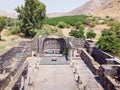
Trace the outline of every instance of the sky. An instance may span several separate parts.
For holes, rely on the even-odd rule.
[[[42,2],[46,5],[46,9],[47,13],[64,12],[68,12],[80,6],[86,2],[90,0],[39,0]],[[0,0],[0,9],[1,11],[5,11],[11,13],[15,13],[15,10],[14,9],[18,6],[20,6],[24,4],[24,0]]]

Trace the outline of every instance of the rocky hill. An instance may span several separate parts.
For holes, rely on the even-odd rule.
[[[111,0],[91,0],[87,2],[83,5],[75,9],[68,13],[69,14],[75,15],[78,14],[76,15],[83,14],[89,14],[93,11],[103,6],[108,4],[110,1]]]
[[[83,5],[69,12],[65,13],[59,13],[49,14],[48,16],[52,17],[63,16],[64,16],[79,15],[84,14],[96,16],[104,17],[108,16],[116,19],[120,19],[120,0],[91,0],[87,2]]]
[[[113,18],[118,19],[120,20],[120,0],[109,0],[110,2],[108,4],[104,5],[103,6],[98,8],[91,12],[91,15],[103,17],[107,17],[106,16]]]

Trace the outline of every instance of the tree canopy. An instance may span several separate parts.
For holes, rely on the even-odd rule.
[[[44,18],[45,20],[46,14],[46,6],[43,4],[45,3],[43,3],[38,0],[25,0],[25,2],[24,6],[22,5],[21,7],[17,7],[16,10],[19,14],[18,18],[19,16],[19,18],[22,22],[22,24],[20,28],[21,30],[25,35],[26,36],[31,36],[31,33],[33,37],[34,34],[32,34],[36,32],[33,30],[38,29],[40,29],[42,26]]]
[[[86,36],[87,34],[87,38],[91,38],[89,39],[95,38],[96,34],[93,30],[89,30],[91,31],[87,32]]]
[[[102,35],[99,40],[97,44],[99,47],[105,51],[113,53],[120,53],[120,38],[118,37],[116,32],[111,30],[112,29],[106,29],[102,31]],[[114,26],[113,25],[113,27],[114,27]]]
[[[0,16],[0,33],[5,26],[6,24],[6,22],[5,18]]]
[[[80,30],[71,30],[70,34],[69,32],[70,36],[73,36],[77,38],[84,39],[85,39],[84,32],[82,29]]]
[[[6,25],[6,21],[4,17],[0,16],[0,34],[1,32],[5,26]],[[0,36],[0,41],[1,39],[1,34]]]

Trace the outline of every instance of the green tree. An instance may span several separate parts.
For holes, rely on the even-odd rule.
[[[68,34],[71,36],[73,36],[77,38],[84,39],[85,39],[84,32],[82,29],[80,30],[70,30],[72,31]]]
[[[46,16],[46,9],[45,11],[46,8],[44,4],[38,0],[25,0],[25,2],[24,6],[22,5],[21,7],[17,7],[16,10],[19,14],[19,18],[22,22],[22,24],[20,28],[21,30],[25,35],[26,36],[31,36],[31,33],[32,35],[33,37],[34,35],[33,34],[35,31],[33,30],[40,29],[41,29],[43,22]],[[30,32],[34,32],[32,33]]]
[[[115,33],[116,32],[114,32],[110,30],[104,30],[102,33],[102,35],[99,40],[97,44],[102,50],[113,53],[119,53],[120,51],[120,40]]]
[[[90,30],[90,31],[86,33],[87,38],[92,39],[96,37],[96,33],[92,30]]]
[[[1,39],[1,32],[5,26],[6,25],[6,21],[5,18],[0,16],[0,41]]]
[[[100,36],[110,36],[114,35],[115,36],[116,35],[115,32],[112,31],[108,29],[104,29],[102,32],[102,35]]]
[[[115,32],[118,37],[120,38],[120,22],[117,22],[117,21],[112,24],[114,25],[110,28],[110,32],[111,31]]]
[[[109,52],[116,53],[120,52],[120,40],[114,36],[104,36],[100,38],[97,44],[99,47],[105,51]]]

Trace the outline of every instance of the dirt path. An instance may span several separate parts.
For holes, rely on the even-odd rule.
[[[63,28],[65,29],[61,29],[61,30],[63,34],[63,36],[69,36],[69,32],[71,31],[71,28]]]

